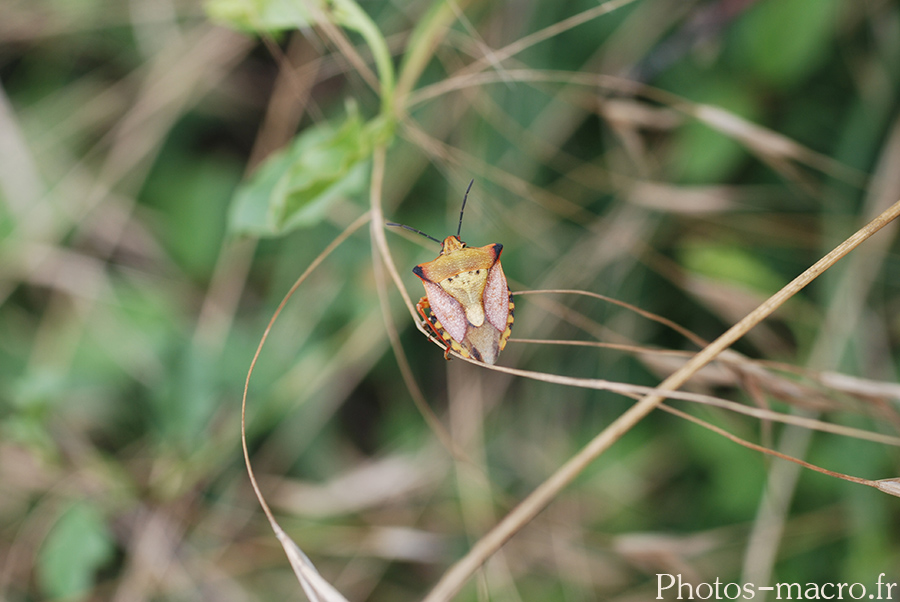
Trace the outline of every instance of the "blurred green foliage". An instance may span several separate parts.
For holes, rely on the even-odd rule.
[[[838,0],[785,0],[781,2],[762,2],[748,10],[746,15],[737,25],[735,31],[738,54],[752,75],[769,85],[788,87],[796,86],[822,67],[834,50],[833,44],[843,8]]]
[[[41,550],[38,563],[41,588],[51,598],[73,599],[82,596],[92,589],[95,571],[111,560],[114,548],[112,534],[97,506],[81,502],[76,502],[66,509],[59,519],[53,526]]]

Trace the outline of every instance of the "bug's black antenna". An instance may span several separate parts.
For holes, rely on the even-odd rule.
[[[403,224],[392,222],[386,222],[384,225],[394,227],[400,227],[411,231],[421,235],[431,240],[440,244],[444,244],[441,241],[421,231],[412,227]]]
[[[463,219],[463,215],[468,195],[474,183],[474,179],[470,181],[470,183],[465,194],[460,213],[459,223],[458,227],[458,231],[456,237],[459,238]]]

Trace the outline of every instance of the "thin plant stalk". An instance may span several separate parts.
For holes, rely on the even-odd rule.
[[[297,279],[288,291],[274,312],[264,331],[250,364],[243,391],[241,409],[241,442],[245,464],[253,490],[275,534],[287,554],[298,580],[311,599],[337,602],[345,599],[314,571],[315,569],[296,544],[290,539],[279,525],[263,495],[255,475],[250,458],[246,434],[246,409],[250,380],[259,356],[276,320],[290,299],[312,272],[341,244],[351,235],[369,221],[372,213],[366,212],[353,222],[324,249]]]

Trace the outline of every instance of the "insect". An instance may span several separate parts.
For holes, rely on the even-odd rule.
[[[463,215],[472,180],[467,189],[463,200],[457,234],[449,236],[441,241],[404,224],[390,223],[386,225],[403,227],[442,244],[440,255],[432,261],[417,265],[412,270],[423,282],[426,296],[421,298],[416,307],[423,320],[446,346],[445,358],[449,359],[451,349],[466,357],[493,365],[507,343],[514,319],[514,302],[499,260],[503,245],[497,243],[471,249],[460,238]]]

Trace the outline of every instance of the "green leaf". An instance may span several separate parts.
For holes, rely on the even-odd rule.
[[[39,553],[37,570],[40,586],[48,598],[70,598],[86,593],[93,585],[95,572],[113,557],[113,537],[101,513],[95,506],[85,502],[76,502],[67,509],[52,528]]]
[[[340,127],[324,124],[307,129],[296,138],[289,148],[270,157],[238,191],[231,210],[229,228],[231,232],[267,236],[280,235],[299,227],[313,225],[321,221],[330,204],[337,199],[358,195],[365,189],[368,171],[366,161],[372,149],[372,129],[365,127],[356,110],[352,110]]]
[[[810,71],[820,65],[825,58],[838,18],[836,0],[768,0],[755,5],[737,25],[737,36],[738,46],[750,69],[773,84],[780,85],[801,82]]]
[[[207,0],[203,6],[210,19],[220,24],[243,31],[258,33],[271,33],[308,27],[314,22],[310,8],[311,0]],[[319,2],[319,11],[324,10],[324,2]]]

